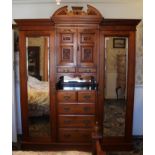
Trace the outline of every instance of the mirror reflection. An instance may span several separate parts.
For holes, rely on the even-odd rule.
[[[28,91],[28,116],[29,132],[29,136],[34,137],[49,137],[50,135],[50,124],[49,115],[50,111],[49,100],[49,39],[50,38],[41,36],[42,37],[27,37],[26,39],[27,59],[27,69],[28,79],[27,83]]]
[[[127,90],[127,66],[128,42],[128,38],[122,37],[106,37],[105,40],[105,88],[104,109],[104,128],[103,135],[108,137],[113,136],[124,136],[125,134],[125,120],[126,106],[126,102],[127,94],[126,96]]]

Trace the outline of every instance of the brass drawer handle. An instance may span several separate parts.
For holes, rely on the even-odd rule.
[[[82,134],[82,137],[86,138],[90,138],[90,135],[86,134]]]
[[[83,98],[87,100],[91,98],[91,96],[89,95],[84,95]]]
[[[85,125],[86,126],[87,126],[92,122],[89,120],[83,120],[83,122]]]
[[[70,71],[68,69],[64,69],[64,70],[62,71],[66,73]]]
[[[82,109],[86,112],[90,111],[91,108],[89,107],[85,107]]]
[[[84,71],[88,73],[92,71],[90,69],[86,69],[86,70]]]
[[[70,111],[70,108],[68,107],[64,107],[64,111],[66,112]]]
[[[64,29],[64,32],[73,32],[69,29]]]
[[[64,120],[64,124],[69,124],[73,123],[72,120]]]
[[[72,97],[70,96],[64,96],[64,99],[65,101],[70,99]]]
[[[66,138],[70,138],[72,136],[69,134],[64,134],[65,139]]]

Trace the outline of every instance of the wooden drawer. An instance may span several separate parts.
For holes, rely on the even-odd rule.
[[[95,103],[96,97],[96,92],[94,91],[80,91],[82,92],[78,92],[78,102],[91,103]]]
[[[74,67],[58,67],[57,70],[58,73],[75,73],[76,72],[76,68]]]
[[[96,68],[78,68],[78,72],[83,73],[96,73]]]
[[[57,98],[58,102],[76,102],[77,101],[77,97],[76,92],[72,91],[58,91],[57,94]]]
[[[71,116],[59,115],[59,127],[63,128],[64,127],[72,127],[70,128],[79,127],[84,127],[89,128],[87,127],[92,127],[94,126],[95,118],[93,115],[89,115],[77,116]]]
[[[60,142],[90,142],[91,144],[92,138],[91,139],[92,129],[59,129],[59,131],[58,138]]]
[[[59,114],[95,114],[95,104],[65,104],[61,103],[63,104],[58,104],[58,110]]]

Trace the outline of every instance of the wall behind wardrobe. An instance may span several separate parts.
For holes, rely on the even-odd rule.
[[[86,7],[87,4],[94,6],[97,10],[98,9],[104,18],[125,18],[142,19],[143,11],[143,1],[141,0],[94,0],[61,0],[61,4],[59,6],[57,5],[55,0],[13,0],[13,11],[12,15],[13,19],[31,18],[49,18],[58,8],[66,5],[71,6],[78,6],[78,5]]]
[[[68,0],[62,0],[61,4],[57,6],[55,0],[13,0],[12,8],[13,10],[12,15],[12,19],[24,19],[45,18],[50,18],[55,11],[60,7],[67,5],[70,7],[71,6],[84,6],[85,9],[87,4],[89,4],[93,6],[100,11],[102,15],[104,18],[127,19],[142,19],[143,15],[143,1],[141,0],[87,0],[78,0],[74,1]],[[142,78],[143,80],[142,71],[143,48],[142,45],[142,22],[138,26],[137,37],[136,42],[137,40],[136,55],[136,79],[135,94],[134,115],[133,131],[133,135],[142,135],[143,129],[142,121],[143,109],[142,111],[143,103],[143,83]],[[21,125],[20,110],[21,109],[17,108],[16,121],[17,119],[17,133],[21,133]],[[20,107],[19,105],[19,91],[17,91],[18,94],[15,96],[17,97],[16,102],[16,107]]]

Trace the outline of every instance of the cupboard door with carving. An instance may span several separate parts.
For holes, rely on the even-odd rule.
[[[78,29],[78,66],[83,67],[94,67],[96,66],[97,50],[96,41],[97,43],[97,34],[96,30],[92,29],[86,29],[82,28],[84,29]]]
[[[61,29],[57,29],[57,47],[58,51],[57,58],[57,65],[60,66],[75,66],[76,64],[76,55],[77,43],[76,45],[77,36],[76,29],[67,28],[63,28]]]

